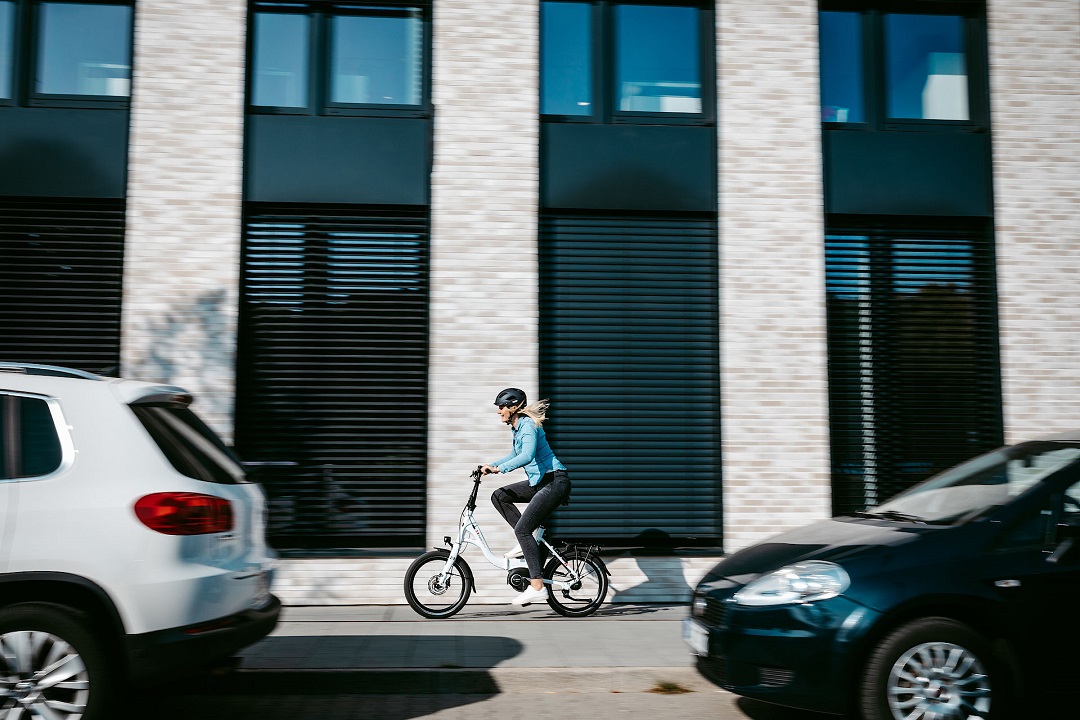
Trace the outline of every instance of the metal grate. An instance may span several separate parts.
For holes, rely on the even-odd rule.
[[[117,375],[120,357],[121,297],[124,249],[125,203],[118,200],[88,200],[16,199],[0,199],[0,361],[32,363],[70,367],[100,374]]]
[[[888,231],[833,228],[826,238],[830,398],[834,513],[858,511],[878,503],[921,480],[978,453],[998,447],[1003,443],[992,243],[986,231],[921,229]]]
[[[246,461],[297,463],[294,467],[264,469],[259,476],[270,498],[270,537],[278,548],[421,547],[424,541],[426,512],[426,473],[429,221],[426,209],[385,209],[347,206],[288,206],[251,204],[246,209],[238,383],[237,448]]]
[[[676,546],[717,546],[721,537],[719,424],[717,232],[715,216],[634,216],[550,215],[542,218],[540,244],[541,376],[542,394],[552,400],[552,414],[547,429],[556,453],[569,469],[573,484],[571,504],[556,511],[550,526],[562,538],[596,539],[609,545]]]

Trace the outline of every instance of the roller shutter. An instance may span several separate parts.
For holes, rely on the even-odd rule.
[[[264,469],[259,475],[271,502],[270,537],[278,548],[421,547],[424,541],[426,508],[426,429],[428,337],[428,215],[426,209],[387,209],[345,206],[289,206],[250,204],[246,211],[238,379],[237,447],[244,460],[297,463],[294,467]]]
[[[0,199],[0,360],[58,365],[116,376],[120,360],[121,297],[124,247],[125,205],[121,200],[16,199]]]
[[[826,241],[830,405],[834,512],[858,511],[882,501],[913,484],[974,455],[1002,445],[1003,436],[993,254],[989,232],[981,229],[948,229],[870,230],[855,228],[832,227]]]
[[[574,488],[571,505],[556,512],[550,525],[560,538],[596,539],[611,545],[718,545],[721,537],[718,342],[718,285],[716,221],[714,216],[632,216],[550,215],[542,217],[540,242],[541,380],[543,394],[552,400],[552,415],[545,427],[556,453],[570,470]]]

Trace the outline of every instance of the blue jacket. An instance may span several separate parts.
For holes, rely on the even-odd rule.
[[[513,432],[513,451],[510,455],[490,464],[499,468],[500,473],[508,473],[523,466],[530,485],[535,486],[548,471],[566,469],[554,454],[546,439],[546,435],[542,427],[537,427],[531,417],[521,415]]]

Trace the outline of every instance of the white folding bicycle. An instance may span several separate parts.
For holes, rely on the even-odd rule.
[[[449,535],[443,538],[449,549],[437,548],[418,557],[407,570],[404,580],[405,597],[416,612],[427,618],[441,619],[450,617],[462,609],[476,588],[473,572],[461,555],[468,544],[478,546],[491,565],[508,572],[507,584],[520,593],[529,585],[529,571],[523,558],[507,558],[494,555],[473,515],[482,474],[479,465],[472,474],[473,488],[460,519],[458,537],[455,543]],[[560,615],[575,617],[586,616],[596,611],[606,598],[609,585],[609,571],[600,556],[598,546],[566,542],[557,549],[543,538],[544,529],[541,525],[536,537],[543,557],[545,548],[550,557],[541,573],[548,593],[546,602]]]

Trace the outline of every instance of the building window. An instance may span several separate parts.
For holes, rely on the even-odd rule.
[[[541,14],[541,113],[553,115],[587,116],[593,113],[592,26],[593,11],[591,3],[563,2],[543,2]]]
[[[575,499],[551,518],[548,527],[557,537],[624,546],[667,547],[719,547],[722,539],[721,496],[718,248],[716,214],[546,211],[540,216],[540,385],[542,397],[550,398],[556,411],[544,426],[562,461],[573,470]]]
[[[713,52],[711,7],[695,3],[568,2],[551,0],[541,2],[541,112],[546,118],[598,122],[700,122],[711,120]]]
[[[13,96],[13,86],[15,23],[15,6],[13,2],[0,2],[0,101],[11,100]]]
[[[424,207],[247,203],[245,220],[237,358],[236,448],[243,460],[274,463],[257,476],[268,492],[268,536],[276,548],[301,553],[315,549],[422,548],[427,519],[429,238],[431,218]]]
[[[949,15],[886,14],[884,20],[887,114],[888,118],[940,120],[969,120],[968,84],[963,17]]]
[[[943,220],[919,227],[909,220],[872,222],[868,217],[832,218],[825,238],[833,511],[837,514],[863,510],[964,459],[996,448],[1003,443],[993,246],[990,230],[980,222],[959,222],[951,227]]]
[[[417,114],[426,111],[426,85],[428,8],[420,5],[364,5],[309,3],[255,3],[253,15],[250,105],[254,111],[309,114]]]
[[[0,1],[0,103],[35,106],[108,107],[127,106],[131,91],[131,74],[133,11],[131,2],[31,2],[27,0]]]
[[[966,128],[988,124],[986,66],[985,3],[966,0],[928,3],[879,1],[849,2],[825,0],[819,15],[822,119],[824,123],[872,126],[878,129],[899,129],[930,125],[939,128],[954,125]]]
[[[44,2],[39,5],[36,69],[34,95],[120,97],[130,96],[132,7],[118,5],[84,4],[60,2]]]
[[[304,108],[308,106],[309,86],[310,18],[306,15],[278,13],[256,13],[254,20],[254,46],[252,92],[252,105],[291,108]]]

